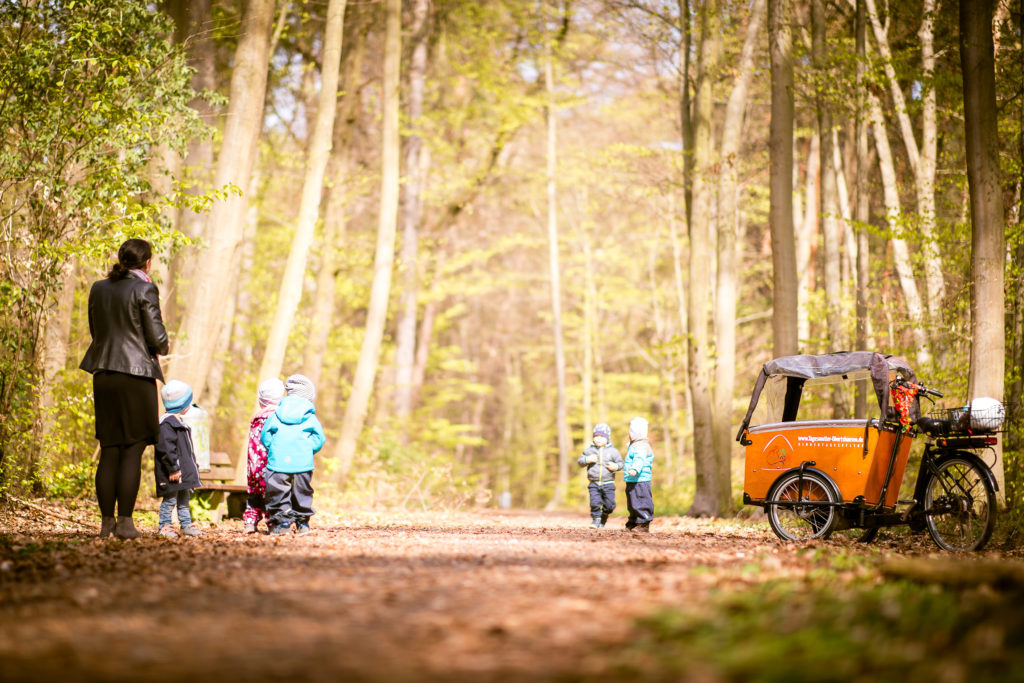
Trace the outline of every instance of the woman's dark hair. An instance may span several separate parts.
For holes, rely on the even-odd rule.
[[[112,280],[120,280],[127,276],[131,270],[143,268],[152,255],[151,245],[146,240],[134,238],[125,241],[118,250],[118,262],[114,264],[108,274],[108,278]]]

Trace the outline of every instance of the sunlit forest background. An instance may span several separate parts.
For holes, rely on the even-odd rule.
[[[317,496],[364,506],[583,506],[587,492],[575,462],[597,422],[611,424],[613,442],[624,447],[631,416],[650,419],[658,511],[726,515],[739,508],[742,451],[734,437],[757,373],[776,352],[772,320],[793,316],[800,354],[858,349],[903,355],[954,406],[967,401],[972,339],[972,237],[960,15],[951,2],[865,0],[793,1],[773,26],[767,0],[407,0],[402,3],[260,0],[0,2],[0,487],[49,495],[89,495],[96,452],[90,375],[77,369],[91,338],[85,313],[89,286],[106,273],[118,245],[129,236],[150,239],[171,347],[164,372],[192,383],[198,404],[212,416],[212,448],[239,459],[260,380],[302,372],[317,382],[317,411],[329,438],[316,467]],[[1000,0],[994,7],[995,107],[1001,192],[1005,355],[982,360],[1012,402],[1024,393],[1024,229],[1021,218],[1024,153],[1024,66],[1020,1]],[[792,212],[786,225],[795,250],[796,309],[775,310],[770,196],[772,103],[769,36],[783,33],[792,42]],[[1016,442],[1005,443],[1008,503],[1016,501]],[[853,416],[853,402],[830,409]]]

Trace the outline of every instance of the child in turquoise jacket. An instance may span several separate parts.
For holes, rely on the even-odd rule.
[[[654,505],[651,484],[654,454],[647,438],[648,432],[648,421],[641,417],[636,417],[631,420],[629,427],[629,445],[623,466],[628,509],[630,513],[624,530],[649,534],[649,527],[654,515]]]
[[[312,402],[315,397],[315,388],[311,380],[302,375],[292,375],[285,383],[286,396],[280,401],[274,413],[266,419],[260,438],[268,453],[266,484],[266,508],[271,528],[271,535],[281,535],[287,533],[292,523],[296,524],[296,535],[309,534],[308,520],[314,513],[312,506],[313,489],[311,483],[314,466],[314,454],[321,450],[325,442],[325,435]]]

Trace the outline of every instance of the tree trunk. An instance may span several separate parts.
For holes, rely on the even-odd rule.
[[[737,75],[728,99],[721,135],[720,172],[718,183],[717,261],[714,325],[717,353],[714,375],[714,408],[712,412],[714,424],[715,456],[718,467],[717,479],[724,491],[720,491],[723,512],[731,503],[731,460],[733,444],[732,402],[735,383],[737,277],[736,256],[737,247],[739,186],[737,169],[750,85],[754,75],[754,60],[764,22],[767,0],[755,0],[748,18],[745,36],[737,67]]]
[[[41,445],[45,436],[50,432],[54,423],[56,402],[55,393],[57,386],[67,362],[69,341],[74,304],[76,263],[72,258],[62,265],[63,276],[59,291],[55,292],[55,306],[45,313],[42,325],[43,333],[37,350],[40,386],[37,395],[37,411],[38,419],[36,432],[37,438],[36,443]]]
[[[347,45],[348,53],[342,55],[344,70],[343,84],[344,93],[337,105],[338,111],[335,116],[331,158],[328,163],[327,174],[328,191],[324,211],[323,240],[309,327],[308,343],[304,346],[303,371],[317,386],[321,383],[323,362],[335,313],[334,307],[336,283],[339,267],[339,255],[345,236],[347,220],[346,215],[352,136],[355,124],[366,45],[366,22],[356,5],[346,5],[346,31],[350,33],[348,38],[343,38],[343,45]]]
[[[547,98],[547,162],[546,169],[549,263],[557,392],[556,416],[558,440],[558,463],[557,486],[548,507],[553,507],[563,503],[568,480],[568,454],[571,447],[568,424],[566,390],[566,367],[563,344],[563,335],[561,315],[559,244],[555,179],[557,170],[556,128],[554,102],[552,56],[548,45],[544,69],[545,87]]]
[[[808,149],[804,180],[805,192],[803,209],[804,213],[796,240],[796,251],[798,282],[798,339],[806,343],[810,336],[810,298],[814,285],[814,270],[811,257],[813,249],[817,242],[819,207],[820,148],[821,137],[816,130],[811,138]]]
[[[217,91],[217,72],[216,45],[213,38],[212,11],[212,0],[188,0],[184,17],[174,19],[181,26],[188,59],[188,65],[195,70],[191,80],[191,87],[197,93]],[[197,192],[205,192],[210,188],[214,166],[214,144],[212,136],[205,135],[190,140],[183,160],[182,179]],[[176,289],[162,290],[165,321],[178,320],[188,304],[181,296],[195,277],[197,259],[183,249],[167,266],[170,273],[168,284],[173,280]],[[202,238],[206,215],[181,209],[177,228],[194,241]],[[197,96],[189,103],[203,121],[212,124],[217,113],[205,98]],[[186,2],[179,2],[183,9]]]
[[[689,227],[689,264],[688,315],[689,333],[687,337],[689,383],[692,399],[694,455],[696,484],[694,500],[688,514],[694,516],[720,516],[728,505],[728,484],[719,480],[720,468],[716,461],[711,386],[712,362],[709,333],[712,309],[711,305],[712,259],[711,245],[713,184],[709,176],[713,159],[712,126],[713,105],[712,86],[719,55],[719,28],[716,2],[709,0],[699,14],[702,25],[698,66],[698,79],[695,97],[693,151],[692,209]]]
[[[855,30],[857,106],[855,110],[856,161],[855,194],[855,213],[857,246],[856,267],[856,350],[867,350],[869,249],[867,225],[870,218],[870,200],[868,184],[869,152],[868,129],[868,117],[864,115],[867,106],[866,95],[867,91],[866,14],[865,0],[856,0]],[[865,419],[867,415],[868,396],[870,389],[868,381],[857,382],[854,414],[857,419]]]
[[[820,210],[822,225],[823,251],[823,273],[828,344],[826,351],[835,351],[847,348],[842,335],[840,251],[841,239],[838,217],[833,118],[830,103],[824,95],[827,79],[826,64],[826,33],[827,19],[824,0],[812,0],[812,11],[813,61],[819,80],[817,95],[817,115],[820,138]],[[834,418],[846,418],[846,412],[840,391],[832,391],[832,413]]]
[[[1005,336],[1004,263],[1005,259],[1003,209],[998,152],[1000,148],[997,125],[992,22],[995,0],[961,0],[959,17],[960,29],[960,52],[963,81],[967,172],[970,196],[972,233],[971,276],[971,348],[968,393],[971,398],[988,396],[1002,401],[1004,392]],[[1001,449],[997,449],[994,470],[1001,498],[1005,489]]]
[[[683,184],[684,206],[687,226],[690,222],[692,206],[693,152],[693,128],[691,110],[691,98],[689,81],[692,44],[692,38],[690,0],[677,0],[682,38],[680,48],[680,58],[681,68],[679,82],[680,121],[683,156]]]
[[[771,114],[769,148],[770,162],[770,200],[769,221],[771,233],[773,276],[773,353],[775,357],[797,354],[798,350],[797,321],[798,306],[796,260],[792,202],[793,134],[794,111],[792,37],[790,26],[790,0],[769,0],[768,9],[769,46],[771,66]]]
[[[352,388],[346,408],[336,451],[339,481],[344,482],[356,451],[356,442],[362,430],[376,374],[386,320],[393,265],[398,205],[400,149],[399,134],[399,98],[401,43],[401,0],[385,0],[386,21],[382,111],[382,161],[379,224],[372,285],[364,336]]]
[[[419,277],[418,264],[418,232],[421,219],[421,194],[425,174],[422,162],[423,139],[417,128],[422,118],[428,54],[427,35],[427,21],[431,0],[416,0],[413,4],[411,33],[413,44],[410,62],[407,101],[409,134],[405,141],[405,174],[402,186],[401,219],[403,232],[400,262],[403,287],[396,336],[394,401],[394,416],[400,421],[407,419],[412,409],[412,378],[415,359]],[[408,429],[401,427],[398,436],[401,443],[408,443]]]
[[[917,183],[918,212],[925,256],[924,266],[927,289],[927,308],[931,325],[941,324],[944,309],[945,289],[942,260],[935,237],[936,221],[935,186],[937,151],[937,112],[936,91],[934,85],[935,58],[934,45],[934,22],[938,0],[924,0],[922,24],[919,33],[922,46],[922,133]]]
[[[583,360],[582,377],[584,440],[585,444],[597,421],[593,416],[594,345],[597,327],[596,320],[596,304],[597,298],[594,274],[594,262],[592,249],[589,210],[589,203],[584,200],[584,206],[588,207],[583,223],[584,282],[582,338]],[[602,414],[598,419],[603,422],[608,418]]]
[[[908,247],[901,236],[902,230],[900,223],[901,207],[899,198],[897,177],[880,104],[876,97],[869,93],[868,99],[874,137],[878,154],[888,226],[892,235],[891,240],[894,261],[908,315],[918,366],[927,366],[930,362],[927,336],[925,330],[925,313],[914,275]]]
[[[189,382],[198,401],[202,396],[235,276],[223,264],[232,262],[241,241],[247,197],[231,195],[228,199],[214,203],[206,224],[207,248],[196,254],[197,274],[190,286],[189,306],[183,317],[175,343],[168,375]],[[270,32],[274,11],[275,0],[253,0],[247,4],[235,57],[235,67],[232,74],[229,104],[221,154],[217,165],[214,186],[222,187],[231,183],[240,188],[248,188],[256,154],[256,144],[261,126],[266,85]]]
[[[909,164],[914,175],[917,206],[925,252],[928,317],[933,322],[940,320],[944,288],[940,258],[934,241],[935,209],[934,190],[937,148],[937,118],[936,95],[932,80],[935,64],[933,33],[936,0],[924,0],[922,22],[919,34],[922,46],[922,146],[918,146],[902,89],[894,67],[886,30],[878,17],[875,0],[864,0],[893,100],[895,113],[908,155]]]
[[[321,83],[313,132],[309,142],[309,151],[295,231],[281,280],[275,312],[268,333],[267,345],[258,375],[260,379],[279,376],[284,362],[289,336],[301,301],[308,257],[318,219],[325,173],[332,146],[332,133],[335,117],[346,0],[329,0],[325,24],[321,72]]]

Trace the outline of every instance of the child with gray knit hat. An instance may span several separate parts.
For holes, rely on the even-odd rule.
[[[257,390],[257,395],[259,407],[250,422],[247,455],[247,502],[243,518],[245,533],[256,533],[259,522],[267,516],[265,499],[266,491],[266,470],[268,459],[267,450],[261,440],[262,431],[267,419],[276,409],[280,401],[285,396],[285,384],[279,379],[275,377],[262,381]]]
[[[298,374],[289,377],[285,383],[286,394],[272,414],[267,419],[260,438],[268,453],[266,485],[266,509],[270,519],[271,535],[277,536],[286,534],[293,522],[296,526],[296,535],[309,534],[308,520],[314,513],[312,506],[313,489],[311,483],[314,466],[314,455],[321,450],[325,442],[325,435],[312,402],[315,397],[315,387],[309,378]]]
[[[186,536],[202,536],[202,531],[192,524],[190,513],[190,491],[201,486],[198,465],[195,458],[191,429],[181,418],[192,406],[193,392],[188,384],[179,380],[171,380],[160,390],[166,413],[160,419],[158,437],[155,447],[154,470],[157,494],[162,497],[159,514],[159,535],[168,538],[176,538],[178,534],[173,527],[173,513],[176,507],[181,531]]]
[[[589,528],[603,528],[609,516],[615,509],[615,475],[622,469],[623,459],[620,453],[611,443],[611,427],[604,423],[594,426],[592,444],[586,448],[577,461],[579,466],[587,468],[588,488],[592,521]]]

